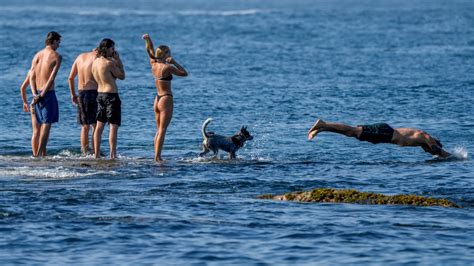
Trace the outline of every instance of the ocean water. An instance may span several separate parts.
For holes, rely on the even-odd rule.
[[[474,36],[474,3],[470,1],[396,1],[392,0],[276,1],[203,1],[24,1],[2,0],[0,4],[0,172],[0,264],[7,264],[311,264],[431,264],[468,265],[474,263],[474,166],[469,153],[474,150]],[[67,80],[71,65],[78,54],[92,49],[104,37],[114,39],[125,66],[126,79],[118,82],[122,103],[123,116],[118,138],[118,161],[96,160],[81,155],[75,105],[71,105]],[[22,112],[19,89],[35,52],[42,49],[46,32],[56,30],[64,36],[59,51],[64,58],[56,80],[56,91],[60,105],[60,122],[53,126],[48,146],[50,156],[38,159],[30,156],[31,124],[29,114]],[[393,126],[422,128],[440,139],[448,151],[455,153],[456,159],[439,160],[417,148],[405,148],[384,144],[376,145],[329,133],[322,133],[312,142],[306,141],[306,132],[318,117],[353,125],[386,121]],[[141,35],[149,32],[156,44],[169,44],[175,59],[187,68],[190,76],[173,80],[175,110],[163,151],[164,163],[153,162],[153,138],[156,129],[152,105],[156,91]],[[256,199],[257,195],[313,189],[318,187],[347,188],[390,194],[409,193],[452,200],[464,208],[353,205],[347,204],[307,204]],[[229,136],[246,124],[254,139],[238,152],[238,160],[232,161],[224,154],[217,160],[199,158],[202,122],[210,116],[214,119],[208,129]],[[103,150],[108,153],[107,129],[104,134]]]

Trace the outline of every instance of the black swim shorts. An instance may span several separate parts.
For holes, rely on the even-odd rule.
[[[121,124],[121,101],[119,97],[118,93],[98,93],[97,100],[98,107],[97,112],[97,121],[105,123],[114,124],[120,126]]]
[[[394,129],[387,124],[385,123],[375,123],[377,124],[367,125],[361,125],[362,128],[362,132],[358,138],[361,141],[366,141],[370,142],[374,144],[383,143],[391,143],[392,138],[394,133]]]
[[[84,125],[88,125],[95,124],[97,119],[97,98],[98,94],[96,90],[79,90],[78,101],[78,114],[77,119],[79,124]]]

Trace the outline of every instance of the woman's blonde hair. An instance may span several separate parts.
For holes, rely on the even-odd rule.
[[[156,49],[155,56],[158,59],[166,59],[165,57],[170,51],[169,47],[165,45],[161,45]]]

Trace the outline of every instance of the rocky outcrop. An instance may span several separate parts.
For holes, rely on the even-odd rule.
[[[281,195],[277,195],[267,194],[258,196],[259,199],[265,199],[305,202],[318,202],[341,203],[372,204],[378,205],[379,204],[384,204],[388,205],[392,204],[422,206],[438,206],[459,208],[460,206],[446,199],[431,198],[414,195],[395,195],[393,196],[368,192],[362,192],[351,189],[342,189],[318,188],[310,191],[298,192],[292,192]]]

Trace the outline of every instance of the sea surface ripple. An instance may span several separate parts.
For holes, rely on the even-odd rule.
[[[23,1],[3,0],[0,5],[0,103],[3,109],[0,124],[0,264],[301,264],[389,264],[466,265],[474,263],[474,165],[468,154],[474,149],[474,63],[474,1],[445,1],[354,0],[196,1],[107,0],[103,1]],[[118,82],[123,112],[118,142],[119,159],[112,162],[80,155],[76,107],[71,104],[67,79],[72,63],[78,54],[92,49],[105,37],[114,39],[125,66],[126,80]],[[19,89],[35,52],[43,47],[45,34],[53,29],[64,36],[59,51],[64,59],[55,83],[60,107],[60,122],[52,127],[48,158],[32,158],[30,149],[31,127],[29,115],[22,111]],[[386,121],[393,126],[422,128],[440,139],[448,151],[456,153],[457,160],[439,160],[417,148],[403,148],[386,144],[374,145],[334,134],[321,134],[312,142],[306,141],[306,133],[317,117],[353,125]],[[153,163],[153,138],[156,130],[152,105],[156,91],[141,36],[149,32],[155,43],[169,45],[174,56],[190,73],[189,77],[173,79],[175,113],[167,134],[163,156],[167,162],[160,164]],[[389,194],[409,193],[452,200],[464,208],[353,205],[347,204],[306,204],[256,199],[256,195],[313,189],[318,187],[345,188]],[[209,117],[214,119],[209,128],[217,133],[230,135],[246,124],[254,139],[238,152],[239,159],[231,162],[223,153],[218,160],[199,159],[202,122]],[[104,153],[109,150],[104,139]]]

